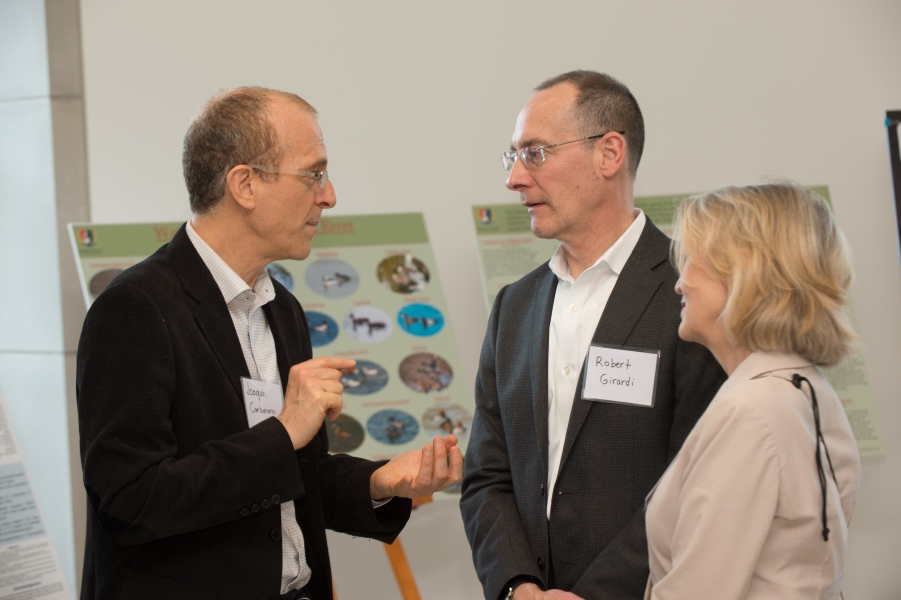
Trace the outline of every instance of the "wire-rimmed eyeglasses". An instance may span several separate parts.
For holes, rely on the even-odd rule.
[[[523,164],[526,168],[530,168],[542,163],[546,160],[545,150],[572,143],[602,138],[612,132],[609,131],[604,133],[590,136],[579,139],[550,145],[534,147],[525,147],[519,150],[510,151],[502,153],[502,160],[505,171],[511,171],[516,161],[517,157],[521,158]],[[625,135],[625,131],[619,131],[619,135]]]
[[[253,164],[248,164],[249,167],[270,173],[280,173],[313,178],[316,182],[319,189],[324,189],[328,180],[328,171],[326,170],[314,172],[306,171],[299,171],[269,167]]]

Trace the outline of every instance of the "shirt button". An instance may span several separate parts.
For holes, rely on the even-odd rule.
[[[567,366],[565,366],[563,370],[566,375],[567,373],[567,376],[570,372],[570,368]]]
[[[537,562],[540,569],[543,570],[544,568],[544,563],[543,558],[539,556],[538,558],[537,556]]]
[[[570,307],[570,311],[572,312],[576,312],[578,310],[578,306],[576,304],[572,304]]]

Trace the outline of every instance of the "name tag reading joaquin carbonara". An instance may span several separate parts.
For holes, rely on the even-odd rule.
[[[583,385],[582,398],[586,400],[620,403],[653,408],[660,354],[659,350],[592,344],[587,352]]]
[[[283,403],[283,393],[280,384],[260,381],[242,377],[241,380],[243,392],[245,409],[249,426],[252,427],[270,417],[276,417],[281,411]]]

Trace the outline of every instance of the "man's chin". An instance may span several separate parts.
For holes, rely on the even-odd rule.
[[[556,232],[550,228],[541,223],[537,222],[537,220],[533,218],[530,224],[531,231],[534,236],[541,239],[556,239]]]
[[[287,255],[284,259],[295,260],[304,260],[309,257],[312,251],[312,239],[306,239],[304,240],[288,250]]]

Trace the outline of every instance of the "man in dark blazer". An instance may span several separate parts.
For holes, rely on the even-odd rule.
[[[503,290],[497,296],[482,349],[476,388],[476,409],[464,473],[461,511],[486,599],[641,599],[649,575],[643,501],[726,376],[705,348],[679,340],[680,299],[673,291],[677,276],[668,261],[669,241],[633,203],[633,184],[644,141],[644,123],[638,104],[625,86],[608,75],[576,70],[543,83],[518,117],[511,151],[504,155],[509,187],[529,209],[533,234],[562,242],[552,260]],[[589,343],[660,351],[653,408],[583,399],[584,359]]]
[[[329,455],[324,417],[335,418],[341,411],[341,369],[352,367],[352,360],[323,357],[313,359],[307,320],[297,300],[263,270],[273,259],[306,259],[321,211],[335,205],[334,190],[327,178],[327,156],[314,109],[296,95],[257,88],[239,88],[212,99],[195,119],[185,139],[184,167],[193,213],[191,221],[151,257],[120,275],[97,299],[85,320],[77,358],[77,385],[81,454],[89,505],[82,599],[329,599],[333,596],[325,528],[392,542],[409,518],[411,499],[442,489],[461,478],[462,458],[452,435],[387,462],[372,462],[343,455]],[[285,394],[280,414],[248,427],[242,378],[265,378],[266,371]],[[225,295],[230,285],[239,293]]]

